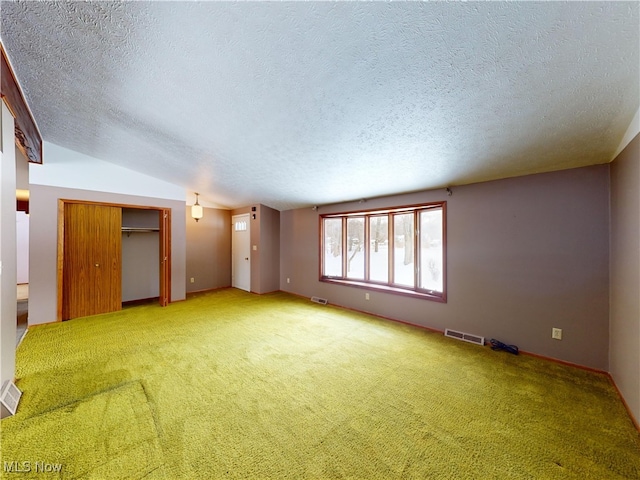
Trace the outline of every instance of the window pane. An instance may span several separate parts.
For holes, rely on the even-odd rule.
[[[360,217],[347,218],[347,269],[346,278],[364,280],[365,255],[364,236],[364,218]]]
[[[333,276],[342,277],[342,220],[339,218],[328,218],[324,220],[324,256],[323,274],[326,276]]]
[[[410,214],[401,214],[393,215],[394,227],[394,284],[414,287],[414,216],[411,212]]]
[[[420,264],[421,262],[420,288],[442,292],[444,288],[443,275],[443,223],[442,208],[427,210],[420,212]]]
[[[373,281],[386,283],[389,281],[388,274],[388,216],[378,216],[370,218],[370,249],[369,253],[370,257],[370,280]]]

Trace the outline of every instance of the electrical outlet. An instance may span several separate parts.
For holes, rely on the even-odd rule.
[[[289,285],[290,282],[290,278],[287,278],[286,280]]]
[[[562,329],[558,328],[552,328],[552,338],[558,340],[562,340]]]
[[[193,277],[190,278],[190,283],[194,283],[195,282],[195,278]]]
[[[370,300],[370,295],[367,291],[367,293],[365,293],[365,300]]]

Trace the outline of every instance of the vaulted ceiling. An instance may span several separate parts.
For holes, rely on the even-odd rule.
[[[639,2],[400,2],[396,3],[338,2],[1,2],[1,37],[44,140],[201,192],[208,204],[234,208],[259,202],[280,210],[448,186],[608,162],[612,158],[640,104]]]

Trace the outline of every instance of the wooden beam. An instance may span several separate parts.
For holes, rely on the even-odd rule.
[[[42,164],[42,138],[31,114],[13,71],[8,61],[3,45],[0,42],[1,58],[1,68],[0,95],[7,105],[15,119],[15,139],[16,145],[30,162],[35,163]]]

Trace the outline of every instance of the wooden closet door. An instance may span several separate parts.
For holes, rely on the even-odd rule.
[[[171,209],[163,209],[159,211],[160,239],[159,257],[160,268],[159,302],[161,306],[166,306],[170,303],[171,285],[171,257],[170,253],[171,247]]]
[[[122,305],[121,252],[121,241],[122,211],[120,207],[67,203],[64,208],[64,250],[63,281],[63,309],[62,316],[64,320],[120,310]]]

